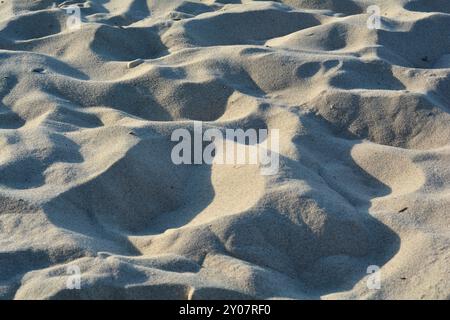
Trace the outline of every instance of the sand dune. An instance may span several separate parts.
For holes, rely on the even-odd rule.
[[[450,299],[450,5],[447,0],[282,0],[278,1],[150,0],[4,0],[0,5],[0,295],[4,299],[357,299]],[[175,165],[171,159],[171,134],[177,129],[193,130],[193,121],[202,121],[205,129],[279,129],[279,172],[269,176],[260,175],[259,165]],[[375,5],[381,10],[380,28],[368,29],[369,7]],[[380,288],[368,288],[368,266],[380,267]],[[80,271],[81,289],[67,287],[74,274],[71,270]],[[72,19],[75,5],[81,14],[81,25],[75,28]]]

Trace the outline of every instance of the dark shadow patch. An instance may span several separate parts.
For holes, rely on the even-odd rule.
[[[391,65],[382,61],[373,61],[369,63],[354,59],[355,60],[348,60],[343,62],[336,74],[331,77],[329,81],[330,85],[337,88],[349,90],[356,89],[385,90],[405,90],[406,88],[400,80],[393,74]]]
[[[347,16],[352,15],[360,14],[364,12],[362,7],[355,3],[355,1],[349,0],[278,0],[276,1],[298,9],[308,9],[325,10],[329,10],[336,13],[341,13]]]
[[[36,39],[59,33],[62,31],[61,25],[65,22],[64,18],[62,14],[57,14],[50,12],[43,11],[19,16],[15,19],[8,22],[5,28],[0,31],[3,37],[9,38],[12,40],[27,40]],[[37,27],[28,27],[33,25]]]
[[[2,102],[4,98],[10,94],[10,93],[18,83],[17,76],[4,76],[0,77],[0,129],[17,129],[25,125],[25,120],[21,118],[18,114],[13,111]]]
[[[90,44],[92,51],[108,61],[131,61],[139,58],[144,59],[151,59],[159,57],[166,53],[167,49],[162,43],[157,33],[150,28],[135,28],[131,27],[127,28],[116,28],[105,25],[101,25],[95,32],[94,40]]]
[[[432,69],[438,60],[444,55],[450,52],[450,42],[447,33],[442,30],[450,30],[450,17],[447,15],[434,15],[422,19],[415,22],[411,29],[407,31],[398,31],[398,32],[383,30],[378,30],[378,43],[391,52],[407,61],[408,63],[401,63],[400,59],[391,60],[392,62],[401,66],[428,69]],[[380,57],[385,58],[385,55],[389,61],[389,56],[385,54]]]
[[[195,19],[184,22],[184,27],[183,36],[192,44],[199,46],[208,46],[227,45],[250,44],[282,36],[320,24],[320,22],[311,14],[299,12],[283,10],[273,8],[259,11],[235,12],[226,12],[209,17]]]
[[[318,62],[306,62],[297,68],[295,72],[297,76],[301,79],[309,78],[314,76],[314,75],[318,73],[321,68],[321,64]]]
[[[405,9],[410,11],[425,12],[438,12],[450,14],[450,2],[446,0],[416,0],[414,1],[410,1],[406,3],[404,7]]]

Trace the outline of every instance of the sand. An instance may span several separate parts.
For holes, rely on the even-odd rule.
[[[279,1],[83,0],[3,0],[0,7],[0,299],[450,299],[450,3],[446,0],[283,0]],[[279,169],[275,175],[261,175],[258,164],[226,165],[217,164],[175,165],[171,160],[171,132],[182,127],[192,131],[193,121],[202,121],[204,128],[280,130]],[[377,4],[381,15],[379,28],[369,28],[367,8]],[[77,5],[82,19],[79,28],[68,10]]]

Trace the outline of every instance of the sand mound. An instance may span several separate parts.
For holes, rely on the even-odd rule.
[[[347,299],[450,298],[450,240],[449,227],[450,193],[450,44],[446,31],[450,26],[450,8],[446,1],[360,0],[207,1],[162,0],[20,1],[5,0],[0,5],[0,298],[19,299],[225,299],[254,298]],[[175,165],[171,160],[171,133],[178,128],[193,132],[194,121],[203,121],[203,129],[280,129],[279,170],[275,175],[261,176],[259,165]],[[368,29],[366,9],[377,4],[382,15],[380,29]],[[367,287],[369,265],[381,267],[381,289]],[[68,23],[70,5],[78,6],[81,16],[80,29]],[[81,275],[80,291],[67,285],[78,270]]]

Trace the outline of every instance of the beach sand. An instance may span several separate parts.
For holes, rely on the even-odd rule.
[[[123,0],[59,1],[3,0],[0,7],[0,299],[450,299],[450,2],[446,0],[318,0],[242,1]],[[205,128],[279,131],[279,168],[275,175],[262,175],[258,164],[175,164],[170,155],[176,143],[170,139],[175,129],[192,130],[195,121]],[[368,23],[380,10],[379,25],[372,28]]]

